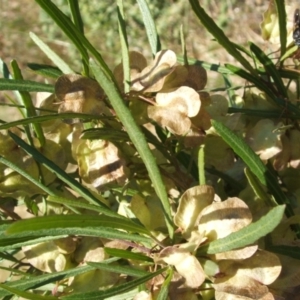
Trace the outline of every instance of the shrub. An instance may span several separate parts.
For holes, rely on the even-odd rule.
[[[288,69],[284,64],[298,56],[298,45],[293,47],[291,37],[298,43],[299,16],[296,10],[294,27],[286,21],[286,11],[291,10],[279,1],[270,4],[261,26],[264,39],[280,45],[279,62],[249,41],[249,49],[233,43],[196,0],[189,1],[196,16],[217,41],[235,60],[235,65],[221,66],[187,58],[186,50],[181,58],[172,50],[162,49],[154,21],[146,1],[138,0],[153,59],[149,61],[128,42],[125,12],[122,1],[117,1],[117,11],[122,61],[112,70],[84,33],[78,1],[69,1],[69,17],[50,1],[35,0],[70,39],[81,56],[81,70],[74,70],[33,33],[30,37],[52,61],[54,65],[28,64],[29,68],[46,77],[55,79],[55,84],[24,80],[16,60],[11,63],[10,69],[2,62],[3,77],[0,81],[1,90],[16,90],[13,102],[23,115],[22,119],[0,125],[1,199],[3,203],[0,244],[2,259],[15,263],[9,269],[12,273],[0,287],[1,297],[15,295],[30,299],[114,299],[266,299],[294,296],[296,292],[299,260],[298,241],[299,234],[298,215],[299,126],[298,121],[297,91],[291,83],[299,78],[297,67]],[[228,97],[206,91],[207,70],[214,70],[223,76]],[[243,97],[238,97],[229,76],[246,80]],[[37,92],[36,105],[32,100],[30,92]]]

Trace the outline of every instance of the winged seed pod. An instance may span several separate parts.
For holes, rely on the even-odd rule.
[[[129,169],[126,166],[125,160],[120,156],[120,152],[114,144],[108,141],[102,140],[83,140],[78,143],[76,153],[79,171],[80,176],[85,183],[89,185],[89,184],[97,190],[101,190],[105,186],[110,183],[114,183],[119,185],[123,185],[127,181]]]
[[[270,1],[268,8],[264,13],[263,16],[263,20],[260,25],[261,30],[263,39],[268,41],[272,43],[273,44],[279,45],[280,43],[280,34],[278,18],[277,10],[274,1]],[[289,5],[285,5],[285,7],[287,15],[286,28],[287,26],[287,45],[289,45],[293,40],[293,19],[292,21],[293,13],[295,8]]]
[[[177,271],[185,280],[185,286],[192,288],[196,288],[200,286],[204,282],[205,278],[205,274],[202,267],[200,263],[195,256],[191,254],[188,250],[174,246],[164,248],[159,255],[159,259],[170,265],[174,265]]]
[[[220,271],[220,275],[215,278],[213,286],[215,289],[215,296],[216,300],[243,299],[251,299],[268,300],[275,299],[273,295],[269,290],[267,286],[274,282],[277,279],[281,272],[281,264],[279,258],[274,254],[270,252],[262,250],[258,250],[254,255],[247,259],[239,260],[223,260],[219,262]]]
[[[17,172],[3,164],[0,164],[0,189],[1,197],[12,197],[17,198],[21,196],[32,196],[35,194],[41,193],[41,190],[34,184],[21,175]],[[6,130],[0,130],[0,155],[4,157],[20,168],[38,181],[39,175],[39,169],[33,157],[29,155],[13,141],[13,139],[8,135]],[[22,133],[16,128],[11,128],[11,131],[18,136],[22,137]]]
[[[129,51],[129,63],[131,82],[131,90],[142,94],[166,91],[178,87],[182,86],[188,75],[187,67],[177,64],[176,54],[171,50],[162,50],[157,53],[153,61],[147,66],[147,62],[145,58],[141,53],[134,51]],[[118,64],[114,70],[114,74],[118,83],[123,91],[123,83],[124,77],[122,64]]]
[[[205,185],[199,185],[186,190],[179,200],[179,205],[176,213],[174,217],[174,222],[182,231],[185,236],[190,236],[192,230],[194,230],[197,225],[196,222],[201,212],[204,208],[212,203],[214,198],[214,190],[211,186]]]
[[[188,132],[192,124],[190,118],[198,114],[201,106],[200,98],[198,93],[190,87],[183,86],[173,91],[168,93],[158,93],[156,97],[156,101],[157,105],[151,106],[148,107],[148,116],[159,124],[160,126],[165,127],[171,132],[178,135],[183,135]]]
[[[161,90],[163,86],[167,76],[173,72],[177,61],[176,55],[173,51],[169,50],[165,50],[158,52],[155,56],[154,60],[138,74],[134,80],[132,80],[132,90],[140,91],[144,93],[149,92],[157,92]]]
[[[61,103],[58,110],[59,113],[68,112],[84,113],[88,114],[97,115],[102,114],[105,110],[105,105],[103,101],[104,93],[102,89],[96,81],[86,77],[76,74],[67,74],[59,77],[55,85],[55,93],[58,100]],[[69,119],[64,121],[68,123],[77,123],[81,120],[77,119]]]
[[[131,81],[134,81],[139,75],[142,70],[147,66],[147,62],[145,57],[140,53],[136,51],[130,51],[129,54],[129,64]],[[121,90],[124,90],[123,84],[124,78],[123,67],[122,62],[115,67],[115,68],[113,72],[117,82]]]

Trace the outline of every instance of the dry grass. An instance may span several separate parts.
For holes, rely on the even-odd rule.
[[[34,32],[49,43],[64,57],[68,56],[68,40],[65,38],[65,42],[58,40],[49,40],[47,33],[43,31],[43,27],[40,18],[40,11],[38,6],[33,0],[20,0],[16,1],[8,0],[1,0],[0,20],[1,18],[0,56],[7,62],[14,58],[24,67],[28,61],[36,61],[42,63],[49,63],[48,59],[42,54],[29,38],[28,34],[29,30]],[[178,32],[179,32],[179,27],[182,23],[187,33],[186,38],[190,56],[201,59],[217,63],[232,60],[227,57],[216,43],[212,41],[210,36],[195,18],[186,0],[176,1],[169,0],[171,8],[166,11],[167,15],[160,16],[164,21],[158,20],[159,23],[164,25],[159,26],[161,30],[161,38],[165,48],[175,48],[179,53],[181,52]],[[228,9],[224,13],[217,0],[212,1],[201,1],[208,2],[207,9],[208,13],[222,26],[225,33],[237,43],[245,45],[249,40],[262,42],[259,33],[259,24],[262,19],[262,13],[267,7],[267,1],[256,0],[236,1],[231,0],[223,1],[226,5]],[[99,45],[101,39],[99,35],[89,36],[90,28],[86,28],[86,33],[95,45]],[[133,43],[131,47],[137,47]],[[149,45],[143,45],[145,49]],[[109,53],[110,49],[105,49]],[[118,53],[113,54],[118,56]]]
[[[68,62],[80,64],[79,56],[71,49],[67,38],[54,36],[50,38],[42,20],[39,7],[33,0],[1,0],[0,18],[1,22],[0,45],[0,57],[8,64],[12,59],[16,59],[23,71],[23,75],[27,79],[43,80],[26,68],[26,63],[32,62],[52,64],[29,38],[28,32],[32,31],[45,41]],[[205,30],[194,15],[187,0],[166,0],[169,4],[167,9],[157,19],[158,28],[161,36],[163,47],[171,49],[180,55],[181,49],[179,34],[179,28],[182,23],[184,27],[186,42],[189,56],[212,63],[233,63],[233,59],[219,46]],[[227,0],[223,1],[213,0],[204,0],[200,2],[207,10],[207,11],[222,28],[229,38],[238,44],[246,46],[248,41],[252,41],[264,49],[266,45],[260,35],[259,25],[262,20],[262,14],[267,9],[268,1],[256,0]],[[105,32],[96,32],[91,28],[87,27],[85,31],[92,43],[97,46],[111,68],[119,59],[118,46],[118,35],[113,39],[107,36]],[[138,37],[131,38],[130,43],[131,48],[141,51],[150,58],[149,47],[146,43],[144,30],[140,29]],[[215,82],[216,74],[212,73],[208,76],[210,80],[209,86],[212,87],[219,84]],[[106,39],[112,45],[112,49],[108,48],[106,43],[102,41]],[[116,1],[109,0],[108,6]],[[58,5],[63,0],[54,1]],[[90,25],[98,21],[95,19]],[[130,29],[129,35],[133,33]],[[100,14],[97,18],[101,18]]]

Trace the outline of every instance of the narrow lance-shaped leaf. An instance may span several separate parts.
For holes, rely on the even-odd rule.
[[[275,0],[276,7],[277,9],[279,26],[280,38],[281,52],[281,56],[283,56],[285,54],[286,50],[287,36],[286,19],[287,19],[285,7],[285,1],[279,0]]]
[[[266,86],[258,76],[255,76],[249,73],[243,69],[230,64],[225,64],[226,68],[234,74],[235,74],[244,79],[252,83],[258,88],[263,91],[271,98],[275,98],[275,96],[271,90]]]
[[[24,299],[39,300],[57,300],[57,297],[51,296],[40,295],[29,292],[23,291],[21,291],[15,288],[10,287],[4,284],[0,284],[0,289],[2,289],[6,290],[12,294],[19,296],[20,296]]]
[[[113,248],[104,248],[105,252],[109,255],[113,257],[117,257],[126,259],[137,260],[153,263],[153,259],[150,257],[140,253],[136,253],[128,250],[117,249]]]
[[[102,213],[102,208],[96,205],[85,202],[79,201],[77,199],[73,200],[67,199],[66,198],[54,195],[50,195],[47,197],[47,201],[51,202],[58,203],[67,207],[81,208],[86,210],[95,211],[101,213]]]
[[[252,244],[262,237],[273,231],[275,227],[279,224],[282,219],[284,213],[285,207],[284,205],[281,205],[271,209],[265,216],[261,217],[258,221],[251,224],[245,227],[240,230],[229,235],[225,237],[212,242],[207,245],[200,247],[196,254],[200,255],[204,253],[210,254],[214,254],[228,251],[246,246]]]
[[[80,33],[80,32],[68,17],[51,1],[34,0],[41,6],[41,7],[54,21],[63,31],[70,39],[77,48],[81,54],[84,58],[87,63],[88,61],[88,54],[85,47],[84,46],[79,37],[78,33]]]
[[[276,253],[294,258],[300,260],[300,254],[299,247],[297,246],[278,245],[268,245],[268,243],[266,246],[266,250]]]
[[[93,270],[94,268],[90,266],[80,266],[82,267],[73,268],[69,270],[54,273],[48,274],[44,274],[27,278],[22,278],[21,280],[11,281],[6,283],[6,287],[7,286],[18,289],[19,290],[24,290],[41,287],[42,286],[48,284],[52,282],[54,283],[60,280],[67,279],[67,278],[82,274]],[[0,288],[0,297],[4,297],[9,295],[13,295],[14,293],[7,290],[1,290]]]
[[[231,81],[229,76],[226,74],[222,74],[222,75],[226,89],[228,97],[230,102],[230,106],[232,107],[236,106],[235,99],[234,101],[236,93],[234,89]]]
[[[122,229],[131,232],[136,232],[144,234],[149,234],[148,230],[147,230],[142,226],[135,223],[129,219],[123,218],[118,218],[102,215],[50,215],[46,216],[20,220],[15,222],[8,227],[6,231],[7,234],[15,234],[34,231],[38,233],[41,230],[48,230],[60,228],[93,227],[104,227],[118,229]]]
[[[144,244],[149,244],[152,242],[151,238],[147,237],[143,235],[130,233],[117,229],[105,227],[68,227],[63,229],[63,232],[68,235],[89,236],[102,238],[112,240],[128,241],[133,242]],[[56,228],[49,231],[48,229],[41,231],[40,235],[41,234],[45,235],[49,234],[54,236],[61,235],[62,228]],[[37,231],[36,234],[40,234]]]
[[[107,299],[109,297],[115,296],[130,290],[150,280],[160,274],[164,272],[166,269],[164,268],[145,276],[130,281],[111,288],[103,291],[97,291],[82,293],[76,293],[61,297],[61,299],[65,299],[80,300],[84,299],[95,300]]]
[[[86,63],[88,63],[89,58],[87,50],[90,51],[100,65],[103,71],[107,76],[113,80],[112,73],[103,59],[101,55],[92,45],[89,41],[84,35],[71,21],[66,15],[62,13],[60,9],[51,1],[35,0],[42,8],[54,21],[71,40],[77,48],[81,54]]]
[[[129,93],[130,89],[130,79],[131,81],[130,74],[130,69],[129,52],[127,36],[125,19],[124,15],[123,4],[123,0],[118,0],[118,23],[120,40],[121,44],[122,54],[122,62],[124,78],[123,79],[124,87],[124,91],[125,93]]]
[[[30,117],[38,115],[37,114],[31,98],[31,95],[26,91],[24,91],[20,92],[22,103],[25,107],[26,117]],[[45,137],[43,131],[39,123],[33,123],[32,126],[41,146],[45,145]],[[16,61],[12,59],[11,65],[13,70],[14,78],[19,80],[23,80],[23,76],[21,71]],[[31,137],[31,132],[30,130],[26,130],[27,135],[30,141]]]
[[[293,210],[289,203],[288,199],[282,191],[276,178],[268,169],[250,147],[246,144],[244,140],[239,137],[230,130],[223,124],[213,119],[212,124],[217,132],[223,139],[234,151],[247,165],[253,174],[255,174],[262,184],[266,186],[273,195],[275,199],[278,204],[287,204],[286,211],[286,215],[289,216],[295,215],[294,214]]]
[[[133,268],[131,267],[133,266],[124,267],[126,266],[119,266],[106,264],[102,263],[94,262],[87,262],[87,264],[99,269],[106,271],[111,272],[122,274],[124,274],[135,277],[139,277],[144,276],[149,274],[149,272]]]
[[[252,189],[258,198],[266,204],[266,206],[272,207],[277,204],[273,202],[271,198],[263,188],[255,175],[251,172],[249,168],[245,168],[245,171],[244,171],[248,181]]]
[[[200,5],[198,0],[189,0],[193,10],[197,16],[198,18],[205,27],[216,39],[219,43],[221,45],[226,49],[229,54],[233,56],[236,60],[240,62],[244,68],[248,70],[252,75],[256,74],[256,72],[252,66],[250,64],[241,54],[237,49],[235,45],[230,41],[224,33],[217,25],[214,21],[205,11]]]
[[[34,42],[47,56],[64,74],[68,74],[75,73],[69,65],[57,54],[46,44],[36,35],[34,33],[30,32],[29,34],[31,38]]]
[[[45,242],[52,241],[58,239],[65,238],[69,235],[65,234],[59,234],[55,236],[46,236],[42,237],[36,236],[23,236],[13,237],[11,238],[6,236],[6,238],[4,239],[0,239],[0,252],[9,251],[14,249],[18,249],[24,246],[33,245],[34,245]]]
[[[0,58],[0,74],[4,77],[2,78],[8,79],[12,79],[11,75],[7,66],[5,62]]]
[[[226,67],[233,73],[245,79],[250,82],[254,83],[254,85],[262,91],[266,93],[266,95],[280,107],[281,107],[285,110],[287,110],[292,117],[298,115],[299,117],[300,113],[300,109],[285,99],[274,94],[268,87],[259,77],[251,75],[251,74],[244,70],[235,66],[226,63]]]
[[[155,23],[153,19],[147,3],[145,0],[137,0],[137,2],[140,8],[142,15],[148,38],[153,56],[155,56],[155,54],[161,50],[161,46],[159,37],[156,28]]]
[[[57,177],[67,184],[75,191],[80,195],[87,200],[96,204],[101,207],[104,214],[110,215],[114,215],[117,217],[121,217],[117,214],[112,211],[95,197],[93,195],[90,191],[81,185],[80,183],[70,176],[63,170],[50,160],[43,155],[36,149],[32,147],[16,135],[10,132],[9,133],[13,140],[29,154],[37,161],[45,166],[49,170],[57,175]]]
[[[167,276],[164,281],[161,287],[160,291],[156,300],[166,300],[170,297],[168,295],[169,293],[169,288],[171,281],[173,277],[174,272],[173,268],[169,268],[167,272]]]
[[[30,69],[38,74],[42,75],[44,77],[48,77],[56,79],[64,74],[62,72],[58,67],[54,67],[49,65],[32,63],[28,63],[27,66]]]
[[[9,80],[13,80],[13,78],[9,71],[8,67],[7,66],[4,61],[0,58],[0,74],[4,75],[3,76],[3,79],[1,77],[0,82],[0,91],[1,89],[1,80]],[[13,104],[17,105],[23,102],[22,101],[20,94],[21,93],[17,90],[14,90],[13,88],[13,94],[14,92],[17,101],[10,100],[14,103]],[[25,115],[24,111],[20,106],[18,110],[19,110],[22,116],[26,116]]]
[[[287,97],[287,90],[278,71],[276,67],[272,61],[259,47],[252,43],[250,43],[250,48],[260,62],[264,67],[269,76],[273,77],[274,82],[274,86],[275,86],[282,97]]]
[[[39,83],[34,81],[26,80],[20,80],[6,79],[0,78],[0,90],[10,90],[17,91],[38,92],[45,92],[54,93],[54,86],[50,84]]]
[[[72,18],[74,24],[79,31],[80,32],[84,35],[84,26],[81,15],[79,5],[79,1],[69,0],[68,1]],[[89,76],[89,66],[87,62],[85,60],[83,56],[82,57],[82,62],[85,76]]]
[[[188,64],[190,65],[194,65],[194,64],[202,66],[204,69],[212,71],[223,74],[234,74],[230,70],[225,67],[221,66],[218,64],[209,63],[204,61],[201,61],[196,59],[188,58]],[[185,64],[185,61],[183,57],[177,56],[177,61],[182,64]]]
[[[72,181],[74,185],[75,183],[74,189],[80,194],[87,200],[94,203],[98,204],[97,209],[92,209],[94,210],[116,218],[124,218],[124,217],[109,209],[96,198],[93,197],[88,190],[87,190],[74,180],[57,167],[56,165],[52,163],[48,166],[51,171],[55,170],[62,175],[62,179],[67,183],[69,183],[72,187]],[[13,170],[17,172],[33,183],[48,195],[51,196],[56,196],[55,192],[54,192],[48,187],[44,185],[40,182],[31,176],[22,169],[5,158],[0,155],[0,163],[4,164]],[[82,205],[72,205],[70,206],[77,207],[82,207]],[[36,153],[32,156],[36,157]],[[54,169],[52,168],[54,165]]]
[[[0,125],[0,130],[7,129],[17,126],[21,125],[25,125],[33,123],[37,123],[46,122],[46,121],[60,119],[58,120],[65,119],[69,119],[76,118],[84,120],[98,119],[99,120],[104,119],[108,119],[111,117],[107,117],[98,115],[98,116],[94,115],[78,113],[54,113],[52,114],[39,116],[27,118],[22,119],[10,122]]]
[[[109,99],[117,115],[120,119],[126,130],[132,142],[135,146],[141,157],[147,169],[155,190],[162,203],[164,209],[164,213],[166,222],[170,236],[172,239],[174,231],[172,221],[170,206],[168,198],[165,187],[163,182],[158,168],[154,158],[150,150],[144,135],[136,124],[133,117],[121,98],[119,93],[113,81],[110,80],[102,70],[102,69],[97,66],[94,61],[91,61],[91,68],[97,80],[101,85]]]

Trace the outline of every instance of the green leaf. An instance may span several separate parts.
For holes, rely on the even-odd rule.
[[[126,267],[122,266],[105,264],[98,262],[87,262],[87,264],[97,269],[103,270],[105,271],[128,275],[128,276],[139,277],[145,276],[149,274],[149,272],[133,268],[132,266],[128,266]]]
[[[294,47],[289,47],[285,53],[283,53],[285,54],[281,56],[280,61],[280,62],[284,62],[287,58],[289,58],[298,50],[298,46],[296,45],[292,46]],[[282,69],[280,69],[279,71],[280,73]]]
[[[55,237],[63,235],[61,234],[68,235],[72,235],[97,237],[102,238],[114,240],[116,239],[120,240],[124,240],[133,241],[139,243],[145,243],[150,244],[152,240],[147,237],[135,234],[129,233],[115,229],[107,227],[67,227],[68,225],[66,223],[64,228],[60,227],[49,229],[42,229],[39,231],[26,231],[13,235],[20,238],[25,237],[28,241],[30,237],[34,239],[38,236],[44,235],[45,236],[51,236]]]
[[[119,258],[134,260],[138,260],[146,262],[152,262],[153,264],[153,260],[151,257],[138,253],[133,252],[131,251],[119,249],[111,248],[104,248],[105,252],[111,256],[116,257],[121,257]]]
[[[53,20],[63,31],[68,37],[76,47],[84,58],[87,63],[88,61],[88,54],[85,47],[84,46],[79,37],[81,34],[80,32],[72,22],[52,1],[48,1],[36,0],[36,1],[41,7]]]
[[[123,131],[111,128],[107,128],[103,127],[104,128],[94,128],[88,129],[83,131],[80,137],[82,139],[88,139],[92,140],[97,139],[107,140],[113,142],[122,142],[126,141],[126,142],[130,141],[129,137],[127,133]]]
[[[14,252],[12,251],[11,253],[0,250],[0,257],[2,260],[6,260],[15,263],[19,263],[19,259],[14,256]],[[0,267],[2,269],[11,270],[9,271],[14,272],[20,274],[25,274],[27,273],[21,270],[18,270],[14,268],[14,265],[11,265],[11,267],[4,267],[2,264]]]
[[[51,195],[55,195],[55,193],[50,189],[44,185],[39,181],[27,173],[22,169],[15,164],[11,162],[5,158],[1,156],[0,157],[0,163],[4,164],[5,165],[11,169],[15,171],[21,175],[25,178],[33,183],[43,191],[48,194]]]
[[[121,121],[129,136],[131,141],[135,146],[143,161],[147,169],[157,195],[161,201],[164,211],[165,218],[171,240],[173,238],[174,228],[173,228],[171,212],[170,205],[164,184],[154,157],[153,156],[150,150],[144,135],[141,130],[136,124],[132,115],[127,107],[124,103],[113,81],[108,78],[102,70],[102,69],[98,67],[94,61],[91,61],[91,68],[97,80],[101,85],[109,99],[117,115]]]
[[[16,135],[9,131],[9,134],[13,140],[38,162],[42,164],[50,171],[56,174],[58,178],[59,178],[85,199],[90,202],[97,204],[102,208],[102,212],[105,214],[117,217],[121,217],[118,214],[110,210],[106,205],[101,202],[87,189],[80,184],[80,183],[70,176],[63,170],[53,162],[46,157],[36,149],[28,144]],[[17,167],[13,166],[16,171],[23,175]],[[54,193],[50,193],[50,195],[55,195]],[[3,161],[4,159],[2,156],[1,160]],[[30,178],[28,179],[33,181]]]
[[[19,290],[26,290],[31,289],[38,288],[44,285],[46,285],[52,282],[54,283],[58,281],[62,280],[75,276],[94,270],[94,268],[90,266],[83,266],[81,267],[73,268],[69,270],[54,273],[48,274],[40,274],[37,276],[33,276],[28,279],[24,279],[13,281],[6,283],[6,287],[7,286],[18,289]],[[1,290],[0,288],[0,297],[2,297],[15,294],[6,290]],[[106,259],[108,260],[101,262],[104,263],[104,262],[109,263],[115,261],[114,257],[113,259]]]
[[[13,78],[9,71],[8,67],[2,59],[0,59],[0,74],[4,75],[3,76],[3,79],[12,80],[13,80]],[[23,102],[22,101],[20,94],[20,92],[16,90],[13,90],[13,92],[15,96],[17,101],[11,99],[10,102],[12,102],[13,106],[14,104],[17,105],[18,105]],[[20,112],[22,116],[25,116],[24,110],[23,109],[19,109]],[[1,89],[1,81],[0,83],[0,91]],[[1,78],[0,81],[2,80]],[[17,102],[17,104],[15,103]]]
[[[67,237],[67,235],[59,235],[55,236],[35,237],[34,238],[29,236],[20,237],[16,237],[10,238],[12,237],[5,236],[2,238],[0,238],[0,251],[6,251],[23,247],[23,246],[32,245],[45,242],[54,240]]]
[[[78,0],[74,1],[72,1],[68,0],[71,13],[73,21],[75,25],[78,29],[79,31],[83,33],[84,31],[84,26],[81,15]]]
[[[167,276],[164,281],[162,285],[158,295],[156,299],[157,300],[165,300],[169,299],[168,297],[169,291],[169,287],[174,273],[173,268],[169,268],[167,272]]]
[[[276,67],[272,61],[259,47],[252,43],[250,43],[250,48],[260,62],[264,67],[268,75],[271,76],[274,82],[274,85],[278,91],[281,96],[287,98],[287,90],[278,71]]]
[[[130,75],[130,69],[129,52],[128,41],[127,36],[125,19],[123,7],[123,0],[119,0],[117,1],[118,9],[118,23],[119,33],[121,45],[122,53],[122,57],[123,75],[124,91],[126,94],[130,92],[130,84],[131,80]]]
[[[237,49],[234,43],[232,43],[214,21],[205,11],[200,5],[198,0],[189,0],[190,3],[193,10],[198,18],[205,27],[215,38],[222,47],[226,49],[228,53],[241,63],[242,66],[246,69],[252,74],[256,74],[256,73],[255,69],[251,66],[247,59],[245,59]]]
[[[280,110],[261,110],[251,109],[237,108],[231,107],[229,108],[228,109],[228,113],[240,113],[249,116],[254,116],[260,118],[271,118],[280,119],[282,116],[282,111]],[[294,116],[293,116],[288,116],[291,117],[293,120]],[[300,115],[299,116],[300,118]]]
[[[285,1],[279,0],[275,0],[275,2],[277,10],[279,26],[280,37],[281,51],[281,55],[279,56],[283,56],[285,54],[286,50],[287,36],[287,32],[286,23],[287,17],[285,7]]]
[[[229,74],[221,74],[223,78],[225,86],[229,100],[229,106],[232,107],[236,106],[235,99],[236,95],[236,91],[235,91],[231,81],[230,76],[227,75]]]
[[[249,183],[257,198],[264,202],[266,206],[272,207],[277,204],[275,203],[274,203],[270,197],[261,185],[257,178],[249,169],[250,168],[245,168],[245,174]]]
[[[285,207],[284,205],[281,205],[271,209],[267,214],[262,217],[257,221],[245,227],[240,230],[229,235],[225,237],[214,241],[198,249],[197,254],[200,255],[204,253],[211,254],[221,253],[235,249],[241,248],[254,243],[260,238],[266,235],[274,230],[274,229],[281,221],[284,213]]]
[[[224,125],[216,120],[213,120],[212,123],[213,126],[217,132],[228,145],[233,149],[235,153],[239,155],[243,161],[247,164],[251,171],[257,176],[261,183],[267,186],[267,181],[265,175],[267,171],[266,167],[263,163],[250,147],[244,142],[244,140],[237,136]]]
[[[287,78],[293,80],[298,80],[299,78],[300,73],[299,70],[295,69],[283,68],[281,69],[279,69],[280,75],[283,78]],[[295,51],[296,50],[292,51],[295,52]]]
[[[0,125],[0,130],[4,129],[8,129],[17,126],[21,125],[25,125],[33,123],[37,123],[46,122],[46,121],[59,119],[60,120],[69,119],[76,118],[74,119],[79,119],[83,121],[90,121],[94,119],[97,120],[103,120],[112,119],[112,117],[101,116],[99,115],[94,115],[78,113],[74,113],[70,112],[72,113],[53,113],[46,115],[39,116],[21,119]]]
[[[230,70],[217,64],[210,63],[202,61],[195,59],[189,58],[188,60],[188,64],[191,65],[199,65],[203,67],[204,69],[216,72],[223,74],[233,74]],[[182,64],[186,63],[185,62],[183,57],[177,56],[177,61]]]
[[[36,35],[32,32],[29,33],[29,34],[31,38],[34,42],[46,55],[64,74],[73,74],[75,73],[72,69],[66,62],[62,60],[60,56],[57,54],[46,44]]]
[[[34,81],[25,80],[21,80],[7,79],[0,78],[0,90],[10,90],[17,91],[38,92],[45,92],[54,93],[54,86],[50,84],[39,83]]]
[[[180,30],[180,40],[183,58],[184,63],[182,64],[187,65],[188,65],[188,59],[187,54],[186,43],[183,29],[183,25],[181,23]]]
[[[270,245],[266,245],[266,250],[276,253],[291,257],[296,259],[300,259],[300,254],[299,247],[297,246],[277,245],[279,246]]]
[[[49,65],[32,63],[28,63],[27,66],[36,73],[41,75],[45,77],[48,77],[56,79],[62,75],[63,75],[62,71],[59,68],[55,67]]]
[[[26,117],[32,117],[36,116],[37,113],[33,104],[30,93],[26,91],[21,91],[20,94],[22,101],[21,105],[22,104],[24,105],[25,109]],[[44,146],[45,142],[45,137],[43,131],[39,123],[33,123],[32,126],[41,146]],[[22,73],[16,61],[12,59],[11,64],[11,66],[13,70],[13,73],[14,79],[20,80],[24,80],[23,79]],[[32,136],[31,132],[28,127],[27,129],[25,126],[25,129],[28,139],[32,141]]]
[[[29,275],[27,272],[19,270],[13,267],[9,268],[10,267],[6,267],[0,266],[1,271],[2,270],[5,270],[11,273],[13,274],[11,275],[18,275],[30,277],[30,273]],[[15,262],[17,264],[19,264],[19,260],[18,259],[12,260],[13,259],[8,259],[8,260]],[[5,256],[2,257],[5,259],[7,259]]]
[[[25,125],[33,123],[47,122],[45,121],[60,119],[60,120],[64,119],[68,119],[77,118],[83,120],[87,120],[89,121],[93,119],[99,119],[97,120],[105,119],[109,119],[112,117],[107,117],[98,115],[98,116],[94,115],[78,113],[54,113],[52,114],[39,116],[27,118],[22,119],[0,125],[0,130],[7,129],[17,126],[21,125]]]
[[[92,227],[90,228],[104,227],[116,229],[122,229],[129,232],[137,232],[143,234],[149,235],[149,231],[142,226],[135,223],[128,219],[124,219],[106,216],[104,215],[79,215],[53,215],[20,220],[15,222],[9,226],[6,230],[6,234],[10,235],[24,233],[28,235],[33,234],[35,235],[43,230],[49,230],[49,232],[53,229],[64,228],[68,229],[75,228],[85,228]]]
[[[291,216],[294,215],[293,210],[289,204],[289,200],[282,191],[277,179],[274,175],[263,163],[250,147],[246,144],[244,140],[235,134],[224,125],[218,121],[212,120],[212,124],[216,131],[222,138],[233,150],[246,164],[249,168],[253,174],[255,174],[261,183],[266,186],[273,195],[277,203],[282,204],[287,204],[286,213],[287,216]]]
[[[79,1],[69,0],[68,0],[70,10],[72,17],[73,22],[78,30],[83,34],[84,34],[84,26],[81,15],[79,5]],[[82,61],[84,70],[84,74],[85,76],[89,76],[89,68],[88,64],[85,60],[83,56],[82,57]]]
[[[155,23],[153,19],[146,0],[137,0],[143,19],[151,49],[153,57],[155,54],[161,50],[161,46],[159,37],[156,28]]]
[[[251,51],[250,51],[244,47],[240,44],[233,43],[236,48],[237,49],[241,52],[245,54],[250,58],[253,59],[253,55],[252,55]]]
[[[66,296],[61,297],[61,299],[65,299],[80,300],[84,299],[95,300],[99,300],[108,298],[130,290],[146,282],[160,274],[164,272],[166,269],[164,268],[145,276],[119,285],[111,288],[104,291],[97,291],[82,293],[77,293]]]
[[[118,218],[122,218],[126,219],[110,209],[92,194],[89,190],[84,187],[78,182],[50,160],[43,155],[37,150],[26,143],[21,139],[15,135],[13,133],[9,132],[10,135],[17,144],[19,145],[37,161],[42,164],[48,169],[52,172],[56,174],[58,178],[59,178],[85,199],[90,202],[96,203],[104,214]],[[49,195],[56,196],[54,192],[45,186],[25,172],[17,166],[4,158],[0,156],[0,162],[6,165],[20,174],[39,187],[43,190]],[[101,195],[97,196],[101,198]]]
[[[73,43],[79,51],[82,57],[86,64],[90,63],[89,62],[89,58],[87,50],[89,50],[95,58],[98,63],[99,63],[101,67],[103,72],[110,78],[114,81],[111,71],[103,59],[100,53],[93,47],[89,41],[84,35],[71,21],[56,5],[54,5],[52,1],[35,0],[41,7],[53,20],[57,24]]]
[[[12,77],[6,64],[1,58],[0,61],[0,74],[4,77],[2,78],[8,79],[12,79]]]
[[[61,204],[66,206],[69,207],[81,208],[86,210],[95,211],[101,213],[102,213],[102,208],[96,205],[90,204],[83,201],[78,200],[80,199],[72,200],[61,197],[53,195],[49,195],[47,198],[47,201]]]
[[[29,292],[21,291],[15,288],[10,287],[4,284],[1,284],[0,282],[0,288],[5,290],[15,295],[20,296],[26,299],[37,300],[57,300],[57,297],[52,296],[48,296],[35,294]]]
[[[285,110],[287,110],[290,116],[293,117],[298,115],[299,117],[300,113],[300,109],[285,99],[274,94],[264,82],[259,77],[251,75],[251,74],[242,69],[232,65],[228,64],[226,64],[226,68],[227,68],[233,73],[248,81],[253,83],[257,88],[266,93],[266,95],[280,107]]]
[[[229,64],[225,64],[226,68],[234,74],[252,83],[259,89],[263,91],[272,99],[276,98],[275,97],[272,91],[269,90],[269,89],[259,77],[255,75],[253,75],[249,73],[243,69],[240,68]]]

